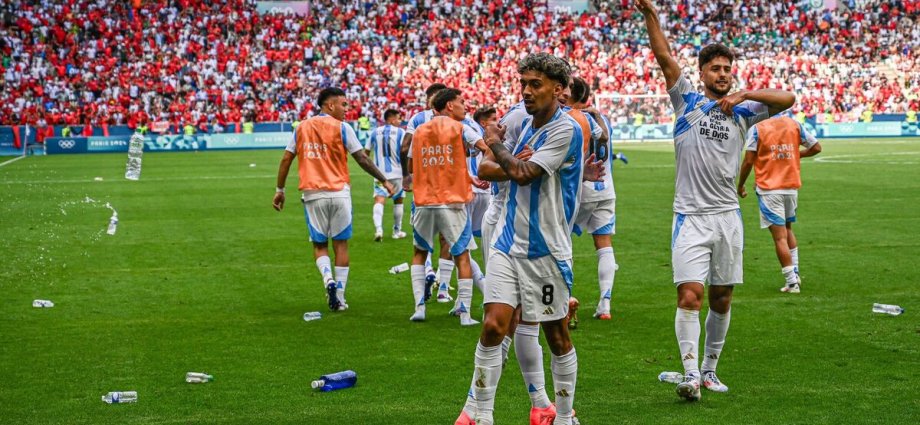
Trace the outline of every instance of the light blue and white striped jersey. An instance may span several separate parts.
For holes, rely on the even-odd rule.
[[[745,142],[745,135],[750,127],[769,117],[768,107],[762,103],[754,101],[744,101],[734,107],[731,116],[725,115],[714,100],[706,98],[704,94],[696,92],[688,79],[682,74],[668,93],[677,118],[674,128],[674,139],[676,166],[675,195],[673,207],[674,212],[684,214],[712,214],[740,209],[734,181],[739,170],[741,153]]]
[[[425,123],[431,120],[431,119],[436,113],[432,110],[424,110],[415,114],[411,117],[409,121],[406,129],[406,133],[410,134],[414,134],[415,130],[420,126]]]
[[[508,195],[493,236],[492,247],[511,256],[523,258],[537,258],[552,254],[556,261],[572,259],[571,233],[578,206],[583,169],[583,139],[579,125],[559,108],[549,122],[538,129],[532,128],[532,120],[526,120],[513,153],[519,152],[526,144],[535,151],[529,161],[542,167],[546,173],[525,186],[521,186],[512,180],[508,185]]]
[[[400,151],[402,142],[405,132],[403,129],[388,124],[384,126],[376,128],[365,145],[365,149],[373,152],[375,166],[382,171],[387,179],[391,179],[402,178],[402,170],[400,160]]]
[[[616,199],[616,195],[613,182],[612,152],[613,130],[611,122],[605,115],[600,115],[608,130],[608,152],[607,159],[604,161],[605,175],[602,182],[593,182],[587,181],[583,182],[582,202],[593,202],[611,199]],[[592,123],[594,118],[586,114],[591,119]]]
[[[479,165],[483,158],[483,153],[477,148],[472,148],[470,151],[470,155],[467,160],[469,174],[474,177],[477,177]],[[483,127],[476,122],[468,118],[462,122],[473,129],[482,137],[484,137],[485,131]],[[481,189],[473,185],[471,190],[475,193],[490,193],[490,189]],[[468,120],[470,124],[466,124]]]
[[[503,126],[506,128],[503,143],[508,150],[515,151],[522,128],[526,125],[525,121],[529,121],[531,117],[526,111],[523,100],[513,106],[499,121],[499,125]],[[493,182],[491,186],[492,199],[492,203],[500,207],[504,202],[507,195],[509,182],[504,180],[503,182]]]

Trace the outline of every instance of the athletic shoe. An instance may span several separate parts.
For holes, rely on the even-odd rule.
[[[461,315],[460,321],[460,325],[463,326],[473,326],[479,324],[480,322],[470,317],[462,317]]]
[[[549,418],[549,424],[555,419],[556,413],[556,409],[554,404],[549,404],[551,405],[545,408],[540,408],[532,407],[530,413],[530,425],[539,425],[544,424],[547,418]]]
[[[622,152],[618,152],[616,155],[617,159],[621,160],[624,164],[628,164],[628,159]]]
[[[611,314],[608,312],[604,313],[600,312],[595,312],[594,316],[596,319],[603,320],[611,320],[612,318]]]
[[[349,308],[348,304],[343,302],[342,304],[341,302],[337,310],[338,311],[344,311],[348,309]]]
[[[379,230],[375,232],[374,239],[375,242],[381,242],[383,239],[383,232]]]
[[[577,311],[580,304],[578,300],[573,297],[569,297],[569,305],[568,314],[566,320],[568,323],[568,327],[571,331],[577,329],[578,324]]]
[[[611,320],[610,310],[609,303],[609,299],[605,298],[600,301],[599,302],[593,317],[600,320]]]
[[[415,313],[410,317],[410,321],[416,322],[420,322],[425,320],[425,315],[426,313],[424,305],[417,307]]]
[[[723,393],[728,391],[728,387],[722,383],[718,378],[714,371],[704,371],[702,377],[703,375],[703,386],[710,391]]]
[[[394,230],[392,237],[394,239],[401,239],[406,237],[407,235],[406,233],[400,230]]]
[[[449,287],[447,283],[441,283],[438,290],[437,297],[437,303],[447,303],[453,301],[453,299],[450,295],[448,291],[449,291]]]
[[[460,415],[456,420],[454,425],[476,425],[474,420],[470,418],[468,414],[464,411],[463,412],[462,410]]]
[[[796,283],[792,285],[787,285],[781,288],[781,292],[788,293],[796,294],[800,293],[800,283]]]
[[[683,381],[677,385],[676,390],[677,395],[689,401],[698,401],[701,399],[700,384],[699,378],[696,376],[690,375],[692,376],[685,376]]]
[[[426,302],[429,300],[432,294],[431,288],[432,288],[434,282],[426,279],[423,296],[423,301]]]
[[[326,286],[326,293],[329,309],[333,311],[338,311],[341,304],[337,296],[336,283],[332,280],[328,280]]]

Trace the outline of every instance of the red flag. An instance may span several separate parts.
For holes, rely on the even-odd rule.
[[[14,147],[18,149],[22,146],[20,135],[20,129],[18,125],[15,125],[11,127],[13,132],[14,138]]]
[[[108,137],[109,135],[109,130],[108,125],[107,123],[103,123],[102,126],[103,132],[103,136]]]

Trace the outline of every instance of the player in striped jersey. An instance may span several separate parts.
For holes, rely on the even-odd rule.
[[[388,180],[397,190],[397,194],[392,196],[394,204],[393,213],[394,222],[392,235],[393,239],[400,239],[405,237],[406,233],[401,230],[404,209],[403,204],[405,193],[402,187],[402,169],[399,157],[402,142],[405,131],[399,127],[402,120],[402,114],[396,109],[387,109],[384,114],[385,125],[374,130],[365,147],[368,154],[373,153],[375,164],[384,173]],[[374,192],[373,221],[375,228],[374,240],[380,242],[383,238],[383,232],[382,223],[384,211],[384,204],[388,195],[381,185],[375,181]]]
[[[583,168],[583,142],[579,126],[559,108],[558,98],[568,82],[570,68],[564,61],[549,54],[529,54],[519,63],[520,81],[526,110],[532,117],[523,128],[515,152],[529,145],[534,153],[528,161],[521,161],[505,146],[500,126],[489,126],[485,140],[497,162],[510,180],[507,197],[493,238],[488,267],[489,279],[485,296],[486,317],[474,359],[474,371],[471,388],[472,407],[468,402],[456,423],[465,424],[491,425],[495,391],[500,377],[503,363],[501,346],[517,306],[522,305],[522,319],[541,322],[553,355],[552,364],[556,402],[555,425],[572,424],[577,358],[564,322],[568,305],[568,294],[572,280],[571,265],[571,224],[577,209],[577,202]]]

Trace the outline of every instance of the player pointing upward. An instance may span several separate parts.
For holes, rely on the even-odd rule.
[[[678,294],[675,328],[686,379],[676,387],[678,395],[689,400],[699,400],[701,383],[712,391],[723,392],[729,389],[718,380],[715,371],[728,329],[733,288],[743,281],[742,259],[743,227],[734,183],[747,128],[793,105],[796,97],[791,93],[779,90],[738,91],[729,95],[732,85],[732,63],[735,55],[725,46],[716,44],[705,47],[699,54],[700,78],[705,88],[702,93],[697,92],[670,53],[670,48],[662,30],[657,11],[650,0],[636,0],[636,5],[644,17],[652,50],[665,78],[669,95],[677,117],[674,130],[676,173],[672,243],[673,278]],[[705,357],[702,366],[702,378],[698,361],[698,344],[701,331],[699,317],[706,282],[709,286],[709,311],[706,321]]]

